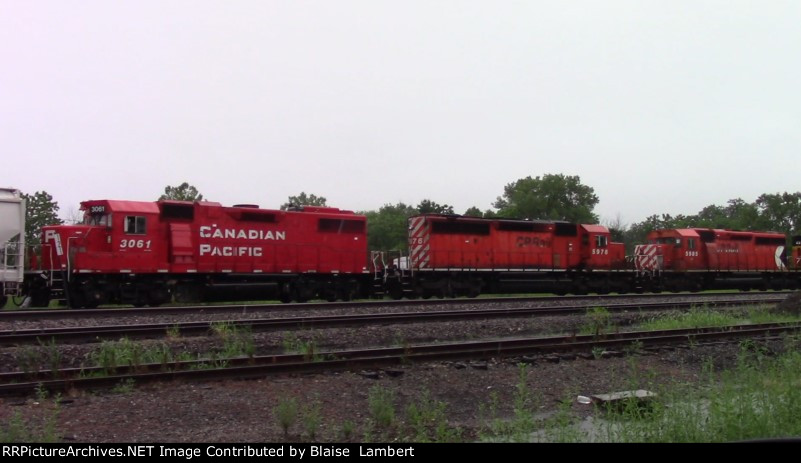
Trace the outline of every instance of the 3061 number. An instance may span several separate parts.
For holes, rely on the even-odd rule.
[[[143,240],[141,239],[137,240],[132,239],[128,240],[122,240],[120,243],[120,249],[151,249],[151,240]]]

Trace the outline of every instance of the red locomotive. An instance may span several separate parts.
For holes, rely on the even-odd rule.
[[[714,288],[766,289],[773,288],[778,289],[794,286],[798,281],[798,273],[790,271],[785,255],[786,237],[780,233],[747,232],[713,229],[691,228],[692,229],[654,230],[647,236],[650,244],[638,245],[635,249],[635,265],[645,285],[672,290]],[[800,252],[797,247],[794,252]]]
[[[611,242],[609,229],[599,225],[579,225],[566,222],[492,219],[429,214],[411,217],[409,221],[409,260],[408,271],[398,273],[396,278],[389,278],[390,291],[395,297],[401,293],[412,296],[449,295],[477,296],[480,292],[525,291],[540,291],[585,293],[589,291],[606,292],[622,288],[621,283],[610,278],[613,272],[624,268],[624,244]]]
[[[605,226],[552,221],[494,219],[432,214],[411,217],[408,222],[409,255],[387,261],[385,253],[374,253],[368,261],[366,217],[334,208],[308,206],[285,211],[263,209],[250,205],[223,207],[219,203],[171,201],[147,202],[100,200],[83,202],[84,220],[80,225],[43,227],[41,255],[24,285],[33,305],[47,305],[51,299],[59,299],[74,307],[91,307],[106,303],[130,303],[136,305],[157,305],[172,301],[189,302],[223,300],[278,299],[287,302],[321,298],[329,300],[376,296],[388,293],[391,297],[476,296],[481,293],[516,292],[591,293],[695,290],[721,288],[758,289],[801,287],[801,237],[794,237],[792,253],[785,253],[785,236],[777,233],[741,232],[698,228],[654,231],[648,237],[650,244],[638,245],[632,259],[625,258],[623,244],[612,242],[609,230]]]
[[[303,301],[315,297],[349,299],[359,292],[359,282],[367,271],[366,218],[350,211],[321,207],[305,207],[287,211],[261,209],[251,205],[224,207],[215,202],[196,202],[170,201],[150,202],[95,200],[83,202],[84,220],[80,225],[43,227],[41,268],[47,271],[47,279],[38,281],[31,290],[35,305],[40,305],[51,298],[67,300],[71,306],[94,306],[105,303],[124,303],[158,305],[174,299],[187,302],[206,300],[245,299],[251,296]]]

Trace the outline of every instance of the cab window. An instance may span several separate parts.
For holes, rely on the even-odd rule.
[[[124,231],[127,234],[146,234],[146,218],[141,216],[126,216],[125,220]]]
[[[695,239],[691,238],[689,238],[688,241],[688,249],[691,250],[695,250],[696,248],[696,244]]]
[[[100,226],[111,227],[112,221],[112,214],[92,214],[89,213],[85,214],[83,224],[86,225]]]
[[[603,235],[596,235],[595,240],[595,244],[596,248],[602,248],[607,247],[608,241],[607,236]]]

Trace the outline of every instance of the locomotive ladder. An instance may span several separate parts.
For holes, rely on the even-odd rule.
[[[62,304],[67,305],[69,298],[69,294],[67,282],[65,276],[65,272],[60,270],[52,270],[50,274],[50,298],[57,301],[60,305]]]
[[[379,251],[371,251],[371,259],[373,274],[373,282],[372,293],[374,297],[383,297],[385,293],[385,284],[386,274],[385,270],[386,266],[384,259],[384,253]]]

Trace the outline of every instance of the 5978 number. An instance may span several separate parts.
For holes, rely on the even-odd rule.
[[[143,239],[137,240],[132,239],[128,240],[122,240],[120,243],[120,249],[151,249],[151,240],[141,240]]]

